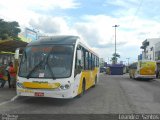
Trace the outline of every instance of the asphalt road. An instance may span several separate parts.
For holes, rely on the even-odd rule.
[[[160,80],[149,80],[151,81],[135,80],[129,79],[129,75],[117,76],[109,76],[105,74],[101,74],[100,76],[100,80],[97,86],[93,88],[92,88],[85,93],[85,95],[80,98],[68,99],[62,99],[44,98],[24,97],[20,97],[16,99],[13,101],[9,101],[3,104],[0,104],[0,113],[15,114],[104,114],[117,113],[115,114],[124,113],[128,113],[126,114],[135,113],[160,113]]]

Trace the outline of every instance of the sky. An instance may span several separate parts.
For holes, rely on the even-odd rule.
[[[160,5],[160,0],[0,0],[0,18],[6,21],[17,21],[21,28],[27,27],[32,28],[46,35],[77,35],[81,37],[90,47],[98,53],[101,58],[104,58],[105,62],[110,62],[112,55],[115,51],[115,30],[114,25],[120,25],[116,29],[116,34],[117,52],[120,56],[119,61],[124,61],[127,65],[128,61],[128,57],[130,63],[138,60],[138,56],[142,51],[140,47],[145,39],[152,38],[160,38],[160,32],[159,30],[160,26],[160,16],[159,12],[160,10],[159,3]]]

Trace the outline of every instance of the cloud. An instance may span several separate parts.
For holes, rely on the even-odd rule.
[[[105,15],[94,15],[96,16],[90,15],[86,15],[88,16],[83,16],[82,21],[84,22],[80,22],[76,23],[74,27],[77,31],[89,44],[90,45],[103,57],[107,60],[107,57],[111,57],[114,52],[114,29],[112,26],[116,24],[120,25],[117,29],[117,51],[121,56],[120,60],[121,59],[125,59],[128,55],[130,57],[133,62],[137,59],[138,54],[140,54],[140,47],[142,43],[146,38],[159,37],[159,32],[158,28],[160,27],[160,23],[157,22],[153,20],[147,20],[142,18],[136,17],[135,16],[135,20],[132,24],[131,21],[133,17],[134,16],[128,16],[117,18],[112,17]]]
[[[157,38],[159,34],[157,32],[160,25],[158,22],[151,20],[147,20],[136,17],[134,23],[131,24],[131,22],[132,16],[129,16],[118,18],[119,19],[105,15],[84,15],[86,16],[82,16],[80,21],[77,21],[73,24],[68,24],[68,20],[72,18],[59,17],[41,16],[39,19],[35,20],[35,19],[30,21],[30,25],[37,28],[47,34],[53,35],[60,34],[68,34],[77,35],[79,36],[85,41],[94,49],[103,57],[107,60],[107,56],[111,58],[114,52],[115,36],[115,32],[113,27],[112,26],[116,24],[117,24],[121,25],[117,28],[117,36],[116,40],[117,44],[117,51],[121,56],[121,58],[125,59],[127,55],[132,55],[134,60],[136,59],[138,54],[140,54],[140,47],[142,43],[143,39],[144,40],[151,35],[153,35]],[[100,51],[105,51],[103,52]]]
[[[157,11],[159,11],[160,7],[158,6],[160,2],[156,0],[156,2],[152,0],[152,5],[150,0],[145,1],[133,0],[116,0],[112,1],[110,0],[106,0],[105,4],[103,7],[103,13],[99,14],[91,14],[92,10],[90,8],[90,12],[83,12],[88,11],[82,8],[80,1],[72,0],[37,0],[16,0],[12,1],[8,0],[0,0],[0,14],[1,18],[4,18],[10,20],[18,21],[21,25],[32,28],[37,29],[47,35],[68,34],[73,35],[77,35],[81,37],[83,41],[86,41],[95,51],[99,53],[99,55],[107,60],[112,57],[113,52],[114,54],[115,32],[114,25],[121,25],[117,29],[117,39],[116,37],[117,45],[117,52],[121,55],[121,59],[126,59],[126,57],[130,57],[136,59],[141,50],[140,49],[143,40],[147,38],[153,38],[160,37],[160,33],[159,31],[160,25],[159,20],[160,16]],[[95,8],[93,4],[94,11],[98,10],[96,6]],[[64,13],[65,16],[60,16]],[[78,13],[82,13],[81,14],[80,17]],[[72,13],[76,13],[78,14],[70,14]]]
[[[33,19],[31,19],[29,23],[32,27],[42,31],[43,33],[50,34],[56,34],[61,32],[61,23],[65,23],[64,22],[62,18],[55,18],[57,17],[53,18],[49,18],[51,17],[46,18],[40,17],[37,21]]]
[[[104,4],[108,4],[121,7],[123,8],[127,8],[132,7],[136,5],[138,5],[139,1],[140,0],[125,0],[127,1],[121,0],[113,0],[115,1],[106,0],[106,3]]]
[[[115,19],[108,16],[102,15],[95,15],[97,16],[89,15],[85,15],[87,16],[83,16],[82,21],[84,22],[78,22],[74,25],[74,29],[76,29],[78,33],[82,35],[90,44],[95,46],[101,44],[112,44],[113,42],[112,43],[114,33],[114,29],[112,28],[111,21],[115,21]]]
[[[39,32],[44,34],[45,35],[52,35],[50,36],[55,35],[79,35],[76,30],[69,26],[67,21],[66,18],[60,17],[43,16],[42,16],[37,19],[31,19],[29,23],[29,25],[30,27],[38,30]]]
[[[112,13],[113,15],[117,17],[122,16],[131,15],[135,15],[137,11],[141,6],[142,2],[142,0],[124,0],[126,1],[122,0],[116,0],[112,1],[110,0],[106,0],[104,4],[104,6],[113,6],[111,7],[116,8]]]
[[[76,3],[75,0],[58,0],[60,1],[56,0],[44,0],[46,1],[42,0],[16,0],[12,1],[8,0],[2,1],[4,0],[0,0],[0,5],[5,7],[6,8],[11,8],[9,9],[15,8],[12,10],[17,9],[19,8],[16,8],[16,7],[28,9],[36,8],[39,9],[47,10],[55,8],[65,9],[69,9],[78,7],[80,5],[77,1]],[[8,3],[10,4],[5,4]]]
[[[0,16],[1,16],[5,19],[12,20],[10,21],[15,20],[17,21],[22,25],[28,26],[29,24],[30,19],[35,19],[41,17],[41,13],[43,11],[48,11],[52,9],[53,10],[56,8],[57,9],[72,9],[78,7],[80,4],[74,0],[44,0],[16,0],[12,1],[8,0],[0,0]],[[41,11],[40,12],[36,12],[39,11]],[[55,11],[51,11],[53,12]]]

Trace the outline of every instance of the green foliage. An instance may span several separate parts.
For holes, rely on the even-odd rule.
[[[116,55],[114,52],[112,59],[112,63],[115,64],[117,63],[118,58],[120,58],[120,56],[117,52]]]
[[[20,30],[18,22],[15,21],[11,22],[7,22],[2,19],[0,19],[0,37],[2,40],[9,39],[10,38],[15,40],[16,39],[20,39],[18,37],[18,33],[22,31]]]
[[[116,57],[120,58],[120,56],[117,52],[116,55],[114,52],[113,57],[115,57],[118,58]]]

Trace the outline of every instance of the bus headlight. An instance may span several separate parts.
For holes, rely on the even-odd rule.
[[[69,89],[70,88],[70,84],[64,84],[66,85],[61,85],[60,88],[64,90]]]

